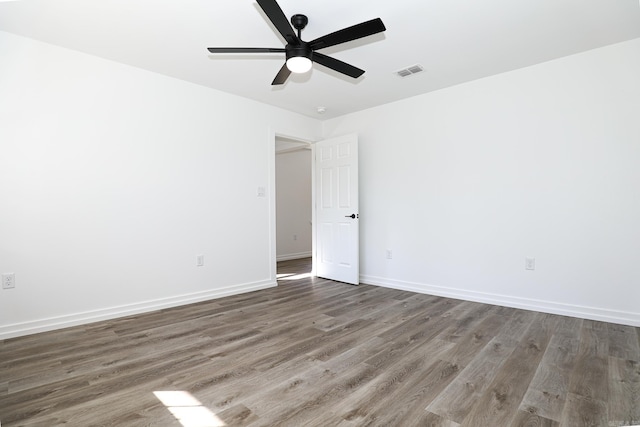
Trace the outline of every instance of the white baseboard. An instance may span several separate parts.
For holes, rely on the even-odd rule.
[[[302,252],[289,254],[277,255],[276,260],[279,261],[293,260],[296,259],[308,258],[312,256],[312,252],[310,251],[306,251],[308,252]]]
[[[626,325],[640,327],[640,312],[628,312],[592,307],[581,306],[542,300],[532,299],[473,291],[442,287],[425,284],[403,281],[366,275],[361,275],[359,279],[362,283],[379,286],[425,294],[477,302],[554,314]]]
[[[214,299],[268,288],[277,286],[277,282],[269,280],[231,286],[223,288],[160,299],[90,311],[8,325],[0,326],[0,340],[6,339],[90,323],[138,314]]]

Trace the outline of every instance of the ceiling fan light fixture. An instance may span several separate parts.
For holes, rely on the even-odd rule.
[[[285,53],[286,61],[281,67],[271,85],[284,85],[291,73],[306,73],[311,69],[314,62],[341,74],[357,79],[366,71],[316,51],[383,32],[386,28],[380,18],[372,19],[334,32],[307,42],[301,39],[301,33],[309,21],[306,15],[299,14],[293,15],[289,23],[286,16],[278,4],[277,0],[256,0],[258,4],[271,23],[286,42],[285,48],[261,48],[211,47],[207,48],[210,53]]]
[[[294,56],[296,57],[291,57],[286,61],[287,67],[292,73],[305,73],[309,71],[312,67],[312,62],[309,58],[302,56]]]
[[[292,45],[290,44],[285,47],[286,53],[286,67],[293,73],[306,73],[312,68],[312,52],[307,43],[300,41],[300,44],[296,45]]]

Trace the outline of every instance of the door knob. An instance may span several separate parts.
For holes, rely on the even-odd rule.
[[[346,215],[345,217],[354,219],[358,217],[359,217],[359,215],[353,214],[349,215]]]

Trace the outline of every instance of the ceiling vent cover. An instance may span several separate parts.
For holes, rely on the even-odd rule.
[[[401,77],[407,77],[414,74],[419,73],[424,71],[424,67],[418,64],[399,70],[394,73]]]

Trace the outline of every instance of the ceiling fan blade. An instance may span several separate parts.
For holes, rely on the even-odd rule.
[[[284,84],[291,73],[291,72],[285,63],[280,70],[274,79],[272,83],[272,85],[280,85]]]
[[[372,20],[361,23],[326,35],[309,42],[309,47],[313,50],[321,49],[343,43],[354,40],[385,31],[386,29],[380,17]]]
[[[212,53],[281,53],[285,52],[285,48],[254,48],[232,47],[208,47],[208,51]]]
[[[287,43],[298,44],[301,42],[293,29],[287,18],[278,4],[275,0],[258,0],[256,1],[276,28],[285,39]]]
[[[312,56],[312,60],[324,66],[346,75],[351,77],[356,78],[360,77],[365,71],[342,61],[336,59],[317,52],[314,52]]]

